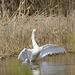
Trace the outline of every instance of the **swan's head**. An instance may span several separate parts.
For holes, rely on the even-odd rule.
[[[35,29],[33,29],[33,32],[39,32],[39,30]]]

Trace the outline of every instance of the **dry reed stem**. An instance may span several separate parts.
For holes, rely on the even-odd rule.
[[[17,53],[17,54],[24,48],[32,48],[31,37],[32,30],[35,28],[40,30],[40,32],[38,33],[36,33],[36,37],[35,39],[39,46],[41,46],[45,44],[54,44],[59,45],[67,49],[68,50],[73,50],[75,49],[74,45],[75,47],[75,38],[74,40],[75,35],[74,34],[75,30],[73,27],[72,29],[72,24],[74,27],[75,22],[74,19],[75,15],[73,14],[72,14],[73,16],[64,17],[63,15],[59,16],[55,16],[55,17],[52,16],[46,17],[42,15],[38,15],[31,17],[33,16],[27,17],[25,15],[23,16],[19,16],[19,17],[14,19],[14,18],[10,21],[4,22],[3,23],[1,19],[0,22],[0,44],[1,42],[0,47],[0,52],[3,51],[1,52],[6,53],[10,55],[13,53]],[[73,30],[73,34],[72,32]]]

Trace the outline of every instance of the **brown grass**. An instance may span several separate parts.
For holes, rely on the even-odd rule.
[[[75,12],[73,12],[73,13],[66,17],[62,16],[64,15],[58,16],[53,16],[55,15],[47,17],[46,17],[42,15],[38,15],[38,14],[34,16],[26,16],[22,14],[21,16],[14,16],[12,20],[8,19],[9,18],[5,18],[1,20],[0,21],[0,53],[10,55],[15,53],[15,54],[20,52],[23,48],[32,48],[31,37],[32,30],[35,28],[40,30],[40,32],[38,33],[36,33],[36,38],[35,38],[39,46],[41,46],[45,44],[53,44],[60,45],[62,47],[66,48],[68,50],[73,50],[75,49],[74,45],[75,47],[75,34],[74,36],[75,32],[75,25],[74,27],[75,21]]]

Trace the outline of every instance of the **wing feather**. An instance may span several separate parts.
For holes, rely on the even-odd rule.
[[[25,59],[29,58],[30,55],[32,51],[29,49],[24,48],[20,53],[18,56],[18,59],[23,59],[21,60],[25,61]]]
[[[45,56],[49,54],[58,53],[66,51],[65,50],[65,48],[60,47],[56,45],[48,44],[47,45],[41,46],[40,49],[41,50],[39,56],[39,58],[43,58]]]

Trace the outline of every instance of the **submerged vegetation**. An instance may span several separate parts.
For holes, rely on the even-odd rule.
[[[7,5],[6,6],[7,9],[4,12],[7,12],[8,13],[3,13],[3,12],[2,10],[2,12],[0,20],[0,54],[3,54],[7,56],[11,56],[19,54],[19,53],[22,49],[26,47],[27,48],[32,48],[31,37],[31,33],[34,28],[38,29],[41,31],[35,36],[37,37],[36,40],[40,47],[41,46],[45,44],[51,43],[52,44],[60,45],[62,47],[66,48],[67,52],[69,50],[74,51],[75,47],[75,24],[74,26],[75,22],[75,5],[74,7],[75,3],[74,0],[67,0],[67,2],[64,1],[66,0],[47,0],[47,2],[45,2],[45,0],[42,2],[41,0],[31,0],[31,2],[30,4],[29,2],[30,0],[28,0],[26,3],[26,0],[22,1],[20,0],[20,1],[18,0],[18,6],[17,4],[15,9],[14,10],[14,6],[13,6],[9,8],[7,8]],[[7,0],[6,1],[7,3],[9,2],[10,3],[10,0],[9,0],[7,1]],[[36,5],[37,3],[37,7],[35,7]],[[8,10],[9,12],[9,13],[6,11]],[[6,4],[6,3],[2,2],[5,4]],[[15,3],[16,5],[15,1],[13,4]],[[66,8],[63,7],[65,6]],[[3,7],[2,9],[4,10]],[[5,0],[3,0],[4,2]],[[40,1],[40,4],[39,2]],[[11,9],[13,10],[10,10]]]

